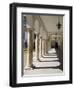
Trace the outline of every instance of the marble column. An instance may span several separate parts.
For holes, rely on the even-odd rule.
[[[48,39],[46,39],[46,54],[48,54]]]
[[[45,39],[42,39],[42,55],[45,55]]]
[[[36,60],[39,60],[39,33],[36,33],[35,45],[35,52]]]
[[[46,38],[44,44],[45,51],[45,55],[48,54],[48,40]]]
[[[45,54],[46,56],[46,39],[44,42]]]
[[[48,52],[51,48],[51,36],[50,34],[48,41]]]
[[[39,57],[42,57],[42,36],[39,36]]]
[[[32,69],[32,64],[33,52],[33,44],[32,40],[33,42],[32,37],[32,29],[30,28],[28,29],[27,30],[27,59],[25,63],[25,69]]]

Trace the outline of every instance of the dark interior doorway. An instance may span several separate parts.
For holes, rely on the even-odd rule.
[[[51,48],[55,48],[58,49],[58,42],[56,41],[52,41],[51,44]]]

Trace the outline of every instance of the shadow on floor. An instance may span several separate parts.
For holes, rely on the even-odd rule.
[[[58,66],[54,67],[37,67],[33,65],[32,68],[35,69],[49,69],[47,68],[54,69],[58,69]]]
[[[63,49],[59,48],[56,48],[56,52],[57,56],[59,59],[60,60],[52,60],[55,61],[59,61],[61,63],[60,66],[52,67],[37,67],[34,65],[32,65],[32,68],[35,69],[45,69],[49,68],[58,69],[58,68],[62,70],[63,72]],[[40,59],[37,61],[42,62],[53,62],[51,61],[41,61]]]
[[[59,63],[60,61],[61,65],[57,67],[63,71],[63,49],[62,48],[58,48],[57,50],[56,48],[56,53],[59,59]]]

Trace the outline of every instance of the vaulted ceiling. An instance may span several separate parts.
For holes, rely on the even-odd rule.
[[[58,16],[40,16],[40,17],[42,20],[45,27],[48,33],[49,32],[59,32],[57,31],[62,32],[63,30],[63,16],[59,16],[60,24],[61,22],[62,27],[58,30],[57,26],[58,22]]]

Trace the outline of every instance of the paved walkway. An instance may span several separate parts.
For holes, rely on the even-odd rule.
[[[62,52],[60,52],[60,50],[57,50],[53,48],[53,49],[51,49],[50,51],[48,51],[48,54],[46,56],[45,55],[38,60],[36,59],[36,57],[35,57],[35,53],[34,53],[34,57],[33,57],[33,69],[32,70],[24,70],[24,72],[25,74],[24,75],[33,75],[34,74],[34,75],[38,75],[38,74],[55,74],[55,73],[62,73],[62,66],[63,66],[63,64],[62,61],[60,60],[62,58],[62,55],[61,54]],[[61,56],[59,56],[59,53]],[[61,68],[59,68],[61,66]],[[62,64],[61,63],[62,63]],[[61,65],[62,65],[62,66]]]
[[[59,59],[56,53],[56,51],[53,47],[52,50],[51,48],[49,52],[48,50],[48,55],[45,57],[40,57],[39,60],[36,60],[34,55],[33,60],[33,65],[36,67],[55,67],[60,65]],[[53,55],[54,54],[56,55]]]

